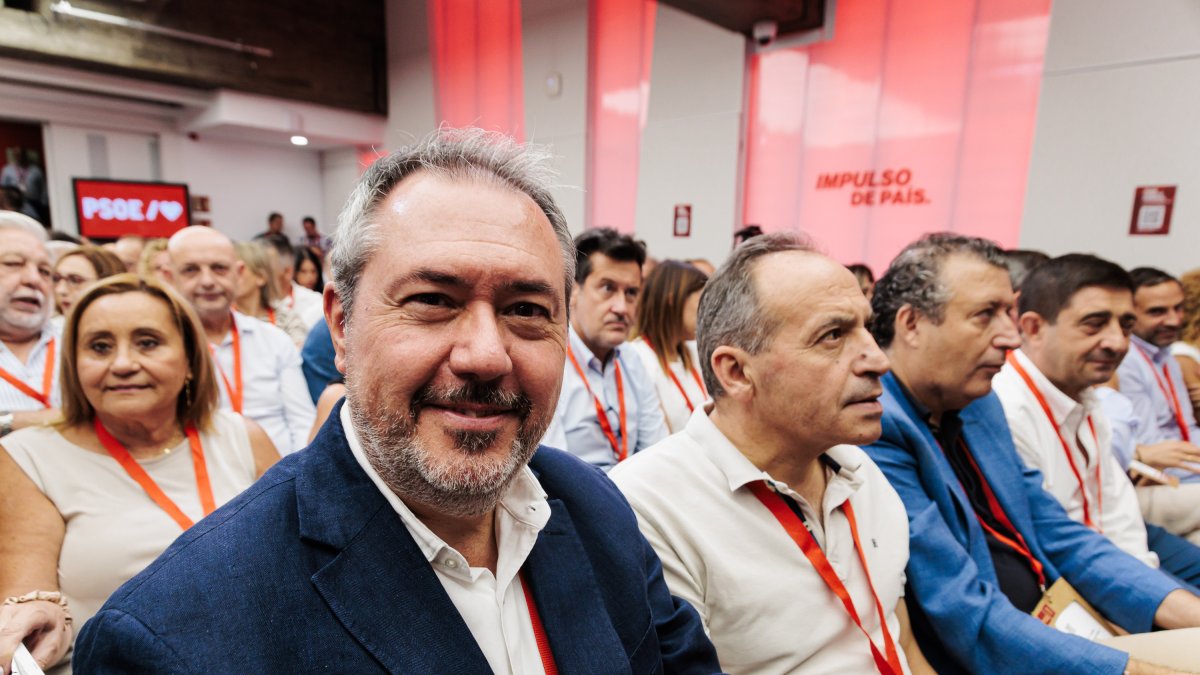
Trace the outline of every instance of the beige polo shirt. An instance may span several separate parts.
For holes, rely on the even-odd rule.
[[[704,409],[696,409],[684,430],[619,464],[609,475],[632,503],[642,531],[662,560],[665,577],[672,593],[689,601],[699,611],[725,671],[732,673],[876,673],[870,646],[841,603],[777,520],[753,494],[747,484],[771,477],[757,468],[713,425]],[[815,538],[850,595],[863,624],[881,651],[885,649],[877,611],[841,505],[848,499],[853,506],[870,573],[902,661],[895,607],[902,600],[908,556],[908,522],[902,502],[881,472],[860,448],[843,445],[829,449],[828,482],[822,505],[811,505],[787,486],[775,481],[775,489],[797,501]],[[822,509],[824,528],[818,523],[814,508]]]

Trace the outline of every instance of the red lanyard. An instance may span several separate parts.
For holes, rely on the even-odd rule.
[[[100,441],[107,451],[122,467],[131,478],[140,485],[150,498],[185,530],[194,524],[161,489],[119,441],[112,436],[97,417],[94,422],[94,429]],[[201,443],[196,429],[189,425],[185,430],[190,445],[201,506],[205,517],[215,510],[215,502]]]
[[[1038,579],[1039,587],[1044,591],[1046,587],[1043,565],[1032,553],[1023,537],[1009,519],[993,493],[989,484],[979,468],[964,440],[960,436],[959,441],[960,448],[968,460],[980,482],[991,512],[996,519],[1013,534],[1015,540],[997,531],[992,527],[976,513],[977,518],[983,528],[998,540],[1019,553],[1026,558]]]
[[[1166,381],[1160,378],[1151,358],[1139,345],[1136,349],[1146,361],[1160,389],[1170,405],[1181,434],[1182,440],[1190,443],[1190,435],[1188,427],[1184,420],[1181,406],[1175,390],[1172,384],[1167,364],[1163,363],[1163,375]]]
[[[1092,434],[1096,450],[1094,454],[1095,466],[1097,517],[1094,521],[1090,514],[1086,484],[1078,468],[1069,445],[1063,435],[1046,400],[1038,387],[1013,353],[1009,352],[1007,358],[1008,362],[1025,382],[1037,400],[1059,439],[1069,465],[1078,483],[1081,497],[1084,524],[1098,532],[1103,533],[1102,520],[1103,516],[1102,507],[1103,496],[1101,478],[1101,461],[1098,439],[1090,413],[1086,419]]]
[[[572,350],[568,344],[568,355],[571,362],[593,400],[601,428],[613,449],[617,462],[622,461],[628,457],[628,441],[626,409],[623,391],[623,382],[618,360],[614,353],[613,362],[618,400],[619,420],[621,435],[620,444],[611,426],[604,406],[592,390],[585,374],[575,357]]]
[[[676,387],[682,396],[689,411],[690,412],[694,411],[694,406],[690,398],[676,375],[668,365],[664,370]],[[707,393],[702,380],[694,367],[690,368],[693,378],[697,383],[703,395],[707,398]],[[654,349],[648,337],[643,335],[643,339],[653,352]]]
[[[231,314],[231,326],[233,357],[234,378],[235,386],[231,384],[224,370],[216,358],[216,346],[210,343],[209,347],[214,359],[214,364],[223,382],[230,397],[232,409],[238,413],[242,413],[243,403],[243,384],[240,347],[240,337],[235,318]]]
[[[46,408],[51,408],[51,399],[53,376],[55,361],[55,339],[51,338],[47,343],[42,385],[42,392],[38,392],[21,380],[4,369],[0,367],[0,377],[27,396],[39,402]]]
[[[523,571],[520,574],[521,583],[539,655],[546,675],[557,675],[558,672],[546,633],[535,603],[527,580]]]
[[[747,485],[755,495],[780,523],[791,538],[797,544],[829,588],[837,595],[851,618],[867,638],[878,670],[883,675],[901,675],[903,671],[895,645],[886,622],[886,615],[871,581],[867,563],[859,537],[853,509],[848,499],[841,507],[849,523],[855,547],[877,610],[885,644],[886,658],[881,653],[862,624],[849,593],[802,521],[788,506],[781,496],[769,488],[764,481],[756,481]]]
[[[268,320],[271,325],[276,325],[276,313],[274,309],[268,306],[267,311]]]

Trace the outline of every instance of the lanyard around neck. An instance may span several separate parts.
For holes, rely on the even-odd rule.
[[[546,675],[557,675],[558,671],[542,621],[534,600],[526,575],[522,569],[520,579],[539,655]]]
[[[569,344],[568,353],[569,359],[581,379],[595,406],[599,424],[612,448],[617,462],[621,462],[628,457],[628,433],[625,400],[623,390],[623,381],[618,359],[613,354],[613,363],[618,400],[619,422],[621,434],[620,443],[613,430],[609,420],[604,406],[591,388],[585,373],[578,362]]]
[[[1137,346],[1138,351],[1146,361],[1160,389],[1166,398],[1181,433],[1181,438],[1186,442],[1190,442],[1190,435],[1188,426],[1184,420],[1182,409],[1170,376],[1168,365],[1164,363],[1162,369],[1165,382],[1159,376],[1152,359],[1141,346]]]
[[[694,411],[694,405],[680,381],[668,364],[664,370],[681,394],[688,409],[689,413]],[[703,396],[707,397],[707,392],[702,380],[694,366],[690,370],[693,378],[696,382]],[[654,352],[654,348],[647,336],[643,335],[643,339],[652,352]]]
[[[232,409],[241,415],[243,408],[243,380],[241,362],[240,337],[235,318],[231,315],[231,327],[233,358],[234,384],[231,383],[216,357],[217,346],[209,344],[214,364],[230,397]]]
[[[98,438],[108,453],[163,511],[167,513],[185,531],[193,525],[193,521],[162,490],[122,444],[108,432],[97,417],[94,421],[94,428]],[[194,426],[188,426],[185,431],[190,447],[200,501],[204,516],[207,516],[215,510],[215,501],[201,442]]]
[[[1103,532],[1102,520],[1103,516],[1102,505],[1103,495],[1101,479],[1101,467],[1103,463],[1100,454],[1100,447],[1097,434],[1090,413],[1086,418],[1090,430],[1093,437],[1095,450],[1095,461],[1096,499],[1097,517],[1093,519],[1090,512],[1086,483],[1074,459],[1074,454],[1062,433],[1046,399],[1034,381],[1012,352],[1008,352],[1008,362],[1023,380],[1035,397],[1055,432],[1059,440],[1070,468],[1076,479],[1080,490],[1084,525],[1099,532]]]
[[[748,484],[751,491],[772,514],[808,559],[828,587],[841,601],[850,617],[867,639],[877,668],[882,675],[902,675],[903,671],[896,647],[887,625],[886,614],[871,581],[866,559],[859,537],[854,511],[848,499],[840,506],[848,521],[856,551],[864,572],[869,590],[875,603],[885,644],[886,658],[880,651],[863,625],[847,590],[804,524],[786,503],[782,497],[768,486],[765,481],[756,481]]]
[[[1043,564],[1034,555],[1021,534],[1005,513],[989,484],[973,457],[965,441],[960,437],[958,441],[959,448],[966,458],[979,481],[992,516],[1011,533],[1011,537],[994,529],[976,512],[977,519],[982,527],[1000,542],[1017,552],[1026,559],[1038,580],[1040,590],[1045,591],[1046,583]]]
[[[51,399],[56,346],[55,339],[51,338],[47,343],[42,383],[42,391],[39,392],[3,368],[0,368],[0,378],[6,381],[25,395],[39,402],[46,408],[51,408]]]

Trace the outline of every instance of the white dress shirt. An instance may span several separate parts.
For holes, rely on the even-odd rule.
[[[641,530],[662,560],[665,579],[672,593],[687,600],[697,609],[715,646],[723,669],[733,673],[877,673],[869,644],[840,601],[775,517],[753,494],[748,484],[772,477],[754,466],[710,420],[705,408],[698,408],[682,431],[615,467],[609,474],[635,509]],[[886,649],[877,610],[842,505],[851,502],[872,581],[905,671],[909,672],[900,643],[899,621],[894,611],[903,597],[909,550],[908,521],[903,503],[877,466],[858,447],[841,445],[826,451],[827,486],[821,505],[812,505],[785,484],[773,481],[777,491],[797,502],[813,536],[847,590],[864,628],[881,651]],[[823,528],[815,513],[818,507],[823,515]]]
[[[700,371],[694,343],[688,342],[688,349],[692,359],[693,371],[684,369],[682,360],[668,361],[668,366],[675,377],[674,381],[663,369],[655,352],[645,340],[639,338],[630,342],[627,347],[641,359],[644,368],[653,380],[669,433],[681,431],[686,425],[694,409],[701,407],[709,400],[706,391],[698,380]],[[692,408],[688,406],[690,401]]]
[[[0,342],[0,367],[39,393],[43,392],[43,382],[48,346],[51,339],[55,339],[55,361],[60,363],[62,346],[59,336],[60,332],[51,322],[47,322],[37,343],[28,356],[27,362],[22,362],[4,343]],[[45,409],[41,402],[29,396],[4,380],[0,378],[0,411],[36,411]],[[59,407],[61,403],[59,384],[59,368],[57,362],[53,367],[52,383],[50,401],[53,407]]]
[[[281,329],[235,311],[233,315],[239,333],[243,387],[242,393],[243,403],[242,414],[258,423],[268,435],[281,455],[292,453],[304,447],[315,418],[315,410],[301,367],[299,352],[290,338]],[[232,333],[228,333],[215,350],[215,355],[221,407],[231,409],[232,404],[222,373],[231,385],[236,387]]]
[[[611,427],[619,444],[627,443],[630,456],[667,437],[667,428],[652,378],[639,358],[633,355],[628,343],[615,347],[607,364],[602,363],[581,340],[572,327],[569,331],[569,345],[580,367],[588,377],[586,386],[568,357],[565,361],[563,382],[553,420],[543,439],[543,444],[570,452],[586,462],[608,471],[617,461],[613,446],[599,424],[591,388],[605,410]],[[620,364],[626,419],[622,425],[614,366],[615,362]]]
[[[520,578],[518,574],[551,515],[546,495],[528,467],[523,467],[495,510],[497,553],[496,575],[486,568],[471,567],[464,556],[431,531],[384,482],[365,455],[355,430],[348,401],[341,409],[341,421],[347,441],[356,460],[393,508],[429,562],[451,601],[460,614],[494,672],[500,674],[540,674],[544,672]]]
[[[1096,395],[1090,388],[1083,391],[1078,402],[1072,399],[1054,385],[1020,349],[1012,352],[1037,386],[1054,416],[1056,425],[1067,443],[1083,484],[1076,477],[1054,427],[1030,388],[1009,363],[993,378],[993,387],[1002,403],[1015,446],[1025,463],[1043,473],[1043,488],[1057,499],[1073,520],[1083,523],[1083,502],[1085,491],[1093,524],[1118,547],[1155,569],[1160,564],[1157,555],[1148,549],[1146,528],[1134,487],[1112,452],[1112,432]],[[1096,433],[1094,438],[1087,421],[1090,416]],[[1100,483],[1096,482],[1096,467],[1100,466]]]

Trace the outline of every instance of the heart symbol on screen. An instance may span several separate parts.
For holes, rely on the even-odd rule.
[[[176,201],[159,201],[159,211],[164,217],[173,222],[179,218],[183,211],[183,205]]]

